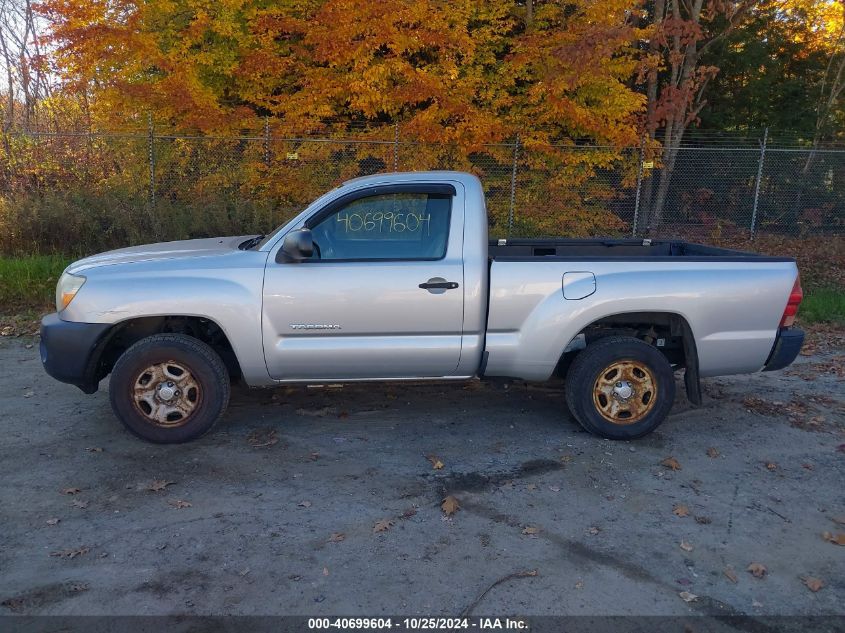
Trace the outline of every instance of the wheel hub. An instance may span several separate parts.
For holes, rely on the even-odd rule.
[[[634,391],[632,385],[627,381],[618,381],[615,385],[612,393],[617,399],[625,401],[632,397],[634,395]]]
[[[157,395],[160,400],[164,402],[169,402],[175,397],[179,395],[179,391],[173,382],[163,382],[158,384],[157,388]]]
[[[136,408],[151,424],[162,427],[176,427],[185,424],[197,409],[201,399],[200,385],[186,365],[171,360],[151,365],[138,374],[133,387],[133,401]]]

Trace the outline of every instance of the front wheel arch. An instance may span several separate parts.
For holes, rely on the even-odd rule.
[[[154,334],[183,334],[196,339],[210,346],[221,358],[232,381],[238,380],[242,375],[239,360],[223,328],[212,318],[191,315],[160,315],[137,317],[116,323],[103,335],[89,358],[86,374],[96,389],[96,385],[111,372],[120,356],[136,342]]]

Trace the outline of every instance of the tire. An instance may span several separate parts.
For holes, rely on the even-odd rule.
[[[164,444],[186,442],[202,436],[213,426],[226,409],[230,394],[230,380],[225,366],[219,355],[208,345],[192,337],[180,334],[157,334],[138,341],[122,354],[114,366],[109,385],[110,402],[114,413],[131,433],[147,441]]]
[[[647,343],[629,336],[613,336],[602,338],[591,344],[578,354],[567,373],[565,389],[566,399],[570,411],[583,428],[592,433],[612,440],[628,440],[642,437],[657,428],[669,414],[675,398],[675,380],[671,365],[662,353]]]

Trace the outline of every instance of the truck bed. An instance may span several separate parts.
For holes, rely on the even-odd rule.
[[[491,260],[504,261],[527,261],[540,259],[554,261],[600,261],[615,260],[642,261],[665,260],[681,257],[688,261],[724,261],[728,262],[747,261],[787,262],[793,260],[787,257],[774,257],[736,250],[674,240],[622,239],[535,239],[490,240],[487,254]]]

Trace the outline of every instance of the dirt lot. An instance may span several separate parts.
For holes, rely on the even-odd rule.
[[[162,447],[144,443],[127,434],[112,416],[104,389],[90,397],[43,374],[32,339],[0,338],[0,413],[4,433],[0,448],[0,614],[458,614],[472,606],[475,614],[845,614],[845,549],[824,539],[845,531],[845,473],[845,356],[832,354],[804,358],[788,372],[707,380],[705,405],[694,410],[680,397],[669,420],[653,436],[631,443],[612,443],[584,433],[565,411],[560,387],[508,384],[355,386],[336,389],[236,390],[227,417],[210,435],[189,445]],[[448,518],[439,506],[446,495],[455,495],[461,508]],[[537,571],[497,585],[475,606],[483,590],[509,573]],[[757,579],[746,569],[754,562],[766,567],[766,576]],[[813,593],[801,579],[820,578],[825,586]],[[434,454],[445,466],[436,470],[425,456]],[[685,603],[681,591],[699,596]],[[661,464],[671,456],[678,469]]]

